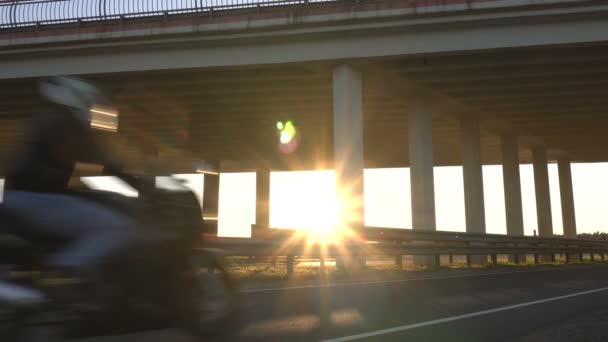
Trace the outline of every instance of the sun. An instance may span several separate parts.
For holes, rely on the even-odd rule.
[[[327,238],[335,231],[337,224],[337,210],[333,171],[297,171],[295,172],[272,172],[271,178],[270,203],[271,207],[270,226],[275,227],[304,230],[317,238]]]
[[[270,226],[277,228],[297,229],[300,236],[305,236],[310,243],[318,243],[327,244],[338,243],[351,236],[349,228],[349,219],[348,214],[351,209],[348,191],[336,191],[334,170],[312,171],[271,172],[270,203],[271,207]],[[345,207],[340,210],[338,203]],[[345,217],[339,217],[340,213],[344,213]]]

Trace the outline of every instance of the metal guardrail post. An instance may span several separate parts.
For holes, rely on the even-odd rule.
[[[276,267],[277,259],[277,257],[276,256],[272,256],[271,259],[271,265],[272,267]]]
[[[16,16],[18,1],[16,0],[14,0],[12,4],[11,3],[10,14],[10,27],[16,27],[17,22],[16,21]]]
[[[289,276],[293,275],[294,269],[294,256],[292,255],[288,255],[286,264],[287,274]]]
[[[399,269],[401,270],[403,266],[403,256],[399,254],[400,255],[395,255],[395,266]]]
[[[105,19],[107,16],[106,4],[106,0],[99,0],[99,14],[101,18]]]

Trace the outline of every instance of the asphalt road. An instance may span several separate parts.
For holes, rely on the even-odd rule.
[[[304,286],[293,284],[268,289],[252,288],[243,290],[242,329],[235,331],[233,341],[333,341],[553,341],[608,341],[608,264],[596,264],[527,270],[453,270],[421,276],[408,280],[385,281],[378,279],[350,283]],[[144,340],[148,342],[163,341],[189,342],[194,340],[176,331],[156,331],[136,335],[98,338],[85,340],[97,342],[132,341]]]

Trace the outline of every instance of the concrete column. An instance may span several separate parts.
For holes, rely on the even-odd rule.
[[[363,127],[363,86],[361,73],[348,65],[339,65],[333,71],[333,120],[335,185],[337,198],[338,222],[344,226],[338,228],[346,229],[358,234],[364,226],[364,199],[363,178],[364,162]],[[336,264],[339,268],[365,265],[365,259],[361,257],[344,259],[336,258]],[[347,265],[347,261],[353,261]]]
[[[364,205],[363,172],[364,168],[363,121],[363,89],[361,73],[347,65],[340,65],[333,70],[333,96],[334,140],[334,166],[336,177],[336,188],[338,196],[338,216],[350,229],[361,229],[364,224]]]
[[[203,197],[202,211],[204,227],[203,229],[205,233],[217,234],[219,195],[219,174],[209,173],[204,174]]]
[[[464,189],[466,222],[466,231],[470,233],[485,233],[486,229],[485,224],[484,194],[483,189],[483,179],[480,146],[480,134],[479,121],[475,119],[463,119],[461,122],[461,135],[462,145]]]
[[[571,169],[571,164],[569,160],[565,159],[558,159],[558,167],[560,191],[562,215],[564,234],[565,237],[572,238],[576,238],[577,234],[576,229],[576,224],[573,191]]]
[[[502,160],[506,219],[507,231],[507,235],[512,236],[524,236],[522,195],[521,190],[520,169],[517,137],[510,135],[503,135],[501,139]]]
[[[265,168],[263,169],[258,169],[256,173],[256,227],[260,229],[269,228],[270,207],[270,203],[269,199],[270,193],[270,170]],[[254,232],[252,232],[253,237]]]
[[[540,237],[551,237],[553,234],[550,193],[547,162],[547,153],[545,149],[539,148],[535,148],[533,151],[533,159],[534,177],[536,196],[538,231]]]
[[[413,106],[408,116],[409,155],[411,191],[412,221],[413,229],[436,231],[436,225],[434,187],[433,157],[432,134],[432,114],[422,103]]]
[[[463,177],[465,204],[466,230],[469,233],[485,233],[486,229],[485,224],[484,194],[483,189],[483,178],[480,145],[480,129],[478,119],[466,118],[461,121],[461,132],[463,167]],[[471,260],[473,264],[487,264],[487,255],[474,255]]]
[[[503,135],[501,138],[501,144],[503,175],[503,181],[505,201],[505,211],[507,230],[507,236],[523,236],[524,234],[522,197],[521,188],[520,172],[519,153],[517,137],[513,135]],[[509,262],[526,262],[526,255],[522,255],[517,256],[509,255]]]
[[[533,163],[536,201],[537,211],[538,233],[539,237],[549,237],[553,236],[551,209],[550,193],[547,162],[547,153],[545,149],[539,148],[535,148],[533,151]],[[553,254],[544,254],[539,256],[542,262],[553,262]]]
[[[412,224],[412,228],[416,230],[423,230],[436,231],[436,225],[434,187],[433,157],[432,134],[432,115],[428,101],[423,100],[418,103],[412,104],[408,116],[409,157],[411,190]],[[414,264],[433,266],[435,261],[433,256],[428,256],[416,255],[414,258]]]

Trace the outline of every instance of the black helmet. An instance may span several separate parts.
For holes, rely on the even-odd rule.
[[[40,91],[43,96],[52,103],[69,109],[71,114],[80,120],[97,128],[116,131],[118,113],[108,105],[109,103],[96,86],[88,82],[78,78],[63,76],[53,76],[40,81]]]

